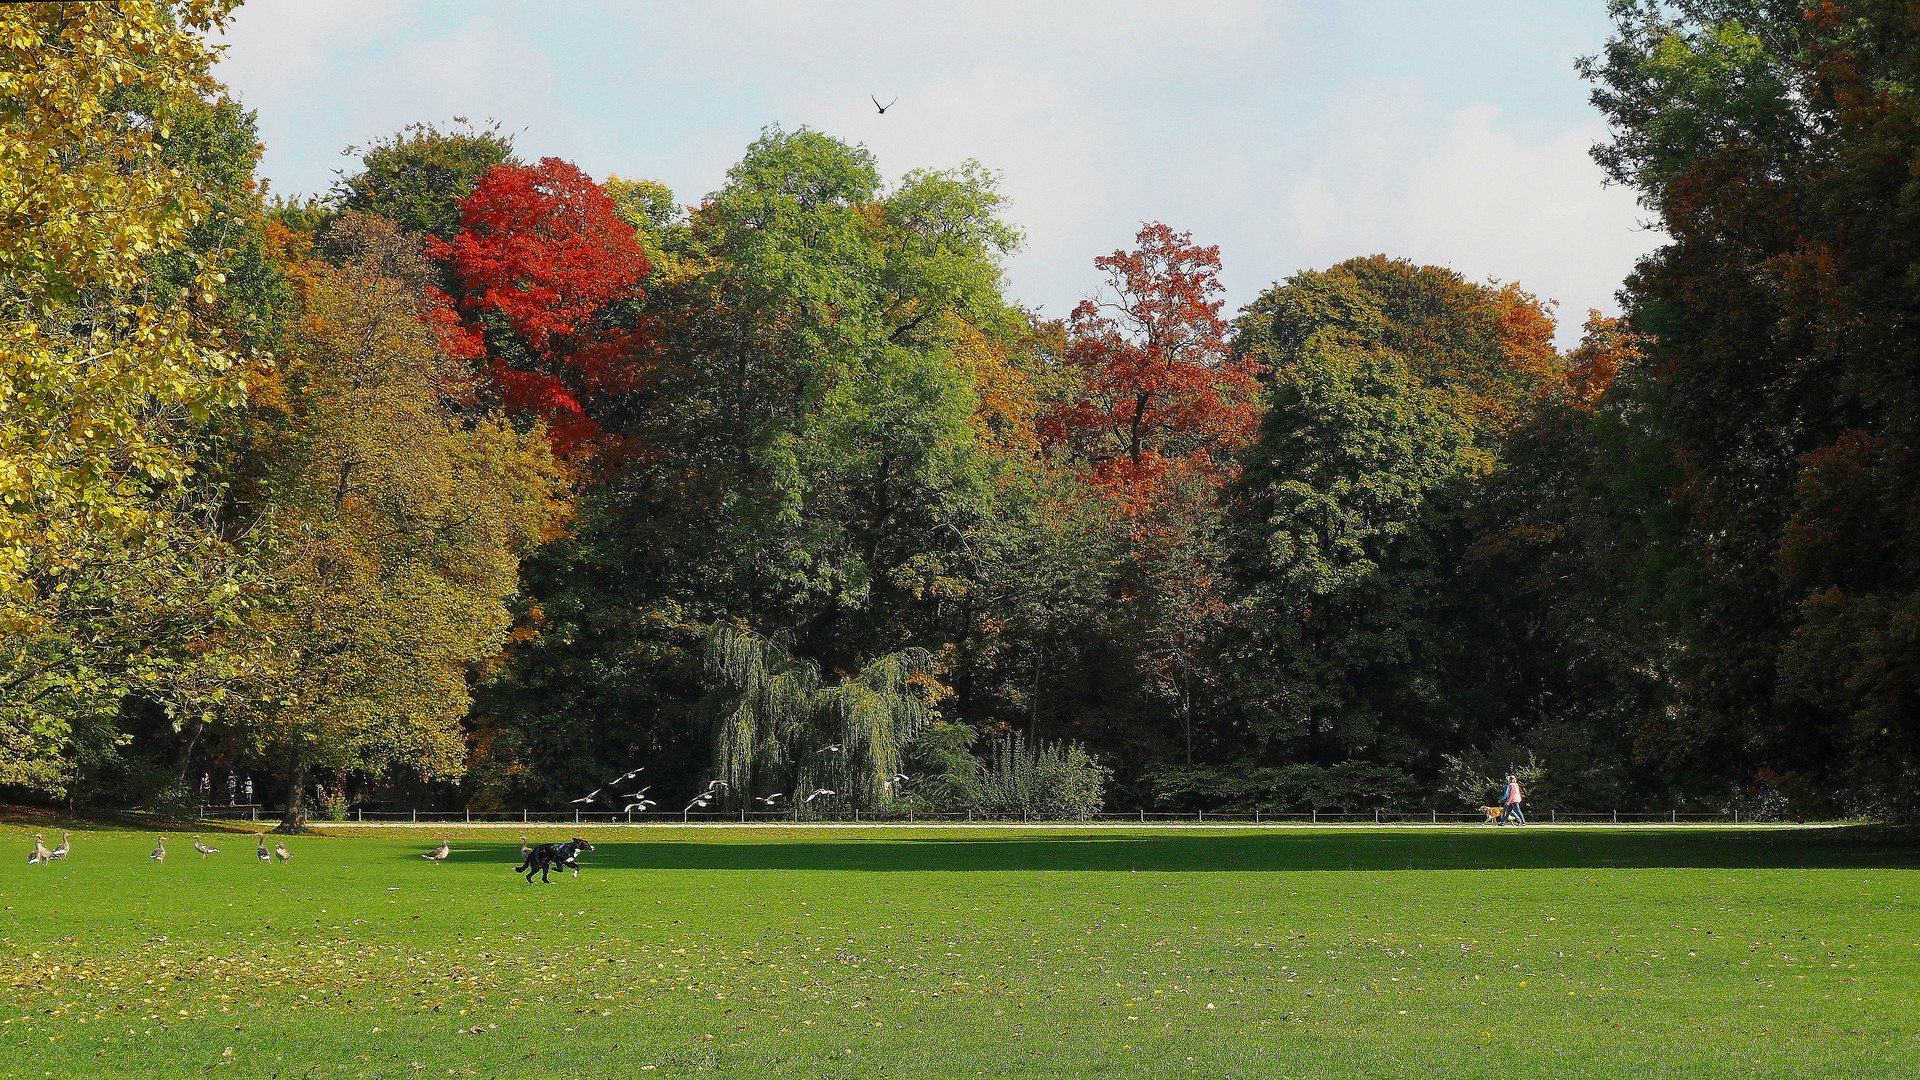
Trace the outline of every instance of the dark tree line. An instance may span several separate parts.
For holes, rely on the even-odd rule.
[[[250,185],[252,118],[211,91],[181,103],[160,150],[221,212],[146,262],[155,289],[202,288],[209,257],[227,273],[200,331],[246,361],[245,398],[176,420],[235,599],[219,617],[161,630],[169,690],[103,678],[53,758],[13,769],[29,786],[107,801],[155,800],[204,768],[248,768],[343,799],[553,806],[639,763],[664,797],[731,777],[725,804],[830,787],[843,807],[1026,806],[1050,790],[1070,809],[1460,809],[1518,770],[1541,807],[1904,815],[1917,804],[1920,551],[1915,455],[1916,38],[1902,3],[1617,0],[1613,41],[1580,67],[1613,131],[1594,156],[1670,237],[1623,284],[1624,317],[1590,316],[1577,349],[1555,350],[1553,309],[1523,290],[1376,254],[1293,275],[1231,315],[1217,301],[1219,252],[1161,224],[1096,262],[1107,288],[1064,320],[1038,319],[1004,294],[1000,260],[1019,245],[991,173],[974,164],[886,181],[868,151],[810,130],[769,129],[696,205],[649,181],[594,181],[567,161],[525,161],[498,131],[417,126],[371,145],[328,198],[265,206]],[[57,618],[13,654],[60,662]],[[59,730],[21,701],[0,716]],[[398,313],[347,341],[372,311]]]

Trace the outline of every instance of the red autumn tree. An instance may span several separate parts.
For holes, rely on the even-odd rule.
[[[1055,407],[1039,421],[1043,445],[1084,461],[1095,481],[1136,499],[1154,487],[1170,467],[1220,474],[1231,454],[1245,444],[1257,423],[1257,364],[1233,358],[1226,341],[1227,323],[1220,318],[1219,248],[1192,246],[1191,236],[1155,222],[1143,226],[1136,237],[1137,249],[1096,258],[1095,265],[1107,273],[1110,298],[1082,301],[1070,315],[1066,359],[1084,373],[1084,387],[1078,398]]]
[[[596,183],[572,164],[549,156],[534,166],[500,165],[485,173],[462,204],[462,228],[451,242],[430,241],[429,254],[448,265],[453,275],[470,357],[485,358],[488,377],[509,411],[544,418],[557,451],[572,452],[595,440],[600,432],[582,404],[583,398],[632,388],[639,376],[636,333],[608,319],[607,308],[613,302],[632,296],[650,268],[631,227]]]

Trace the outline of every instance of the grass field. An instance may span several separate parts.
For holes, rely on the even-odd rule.
[[[512,874],[521,830],[452,830],[454,856],[442,866],[416,857],[440,831],[386,829],[292,840],[293,863],[259,865],[248,836],[204,834],[225,850],[203,862],[176,832],[164,865],[146,859],[154,834],[93,828],[76,834],[71,863],[25,867],[29,830],[0,825],[0,1076],[415,1077],[929,1076],[1570,1078],[1575,1077],[1912,1077],[1920,1074],[1920,852],[1910,834],[1884,829],[1564,828],[740,829],[596,829],[582,876],[529,887]]]

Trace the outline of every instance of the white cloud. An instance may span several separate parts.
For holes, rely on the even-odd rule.
[[[1351,249],[1356,242],[1364,244],[1399,236],[1405,224],[1404,195],[1409,169],[1428,141],[1434,110],[1414,80],[1399,80],[1356,85],[1336,95],[1310,130],[1306,154],[1307,175],[1290,187],[1286,200],[1298,241],[1312,250]]]
[[[552,69],[544,52],[490,16],[482,15],[467,20],[450,34],[406,46],[389,60],[363,73],[353,91],[363,131],[388,133],[414,121],[438,121],[460,115],[477,124],[496,118],[508,127],[533,126],[549,130],[568,126],[552,105]]]
[[[1379,253],[1450,267],[1472,280],[1516,281],[1544,299],[1560,301],[1561,346],[1575,342],[1589,306],[1614,312],[1613,294],[1638,257],[1662,241],[1659,235],[1644,230],[1631,192],[1602,186],[1603,175],[1586,151],[1604,132],[1597,124],[1575,126],[1541,142],[1525,143],[1500,128],[1498,108],[1476,103],[1444,116],[1412,82],[1361,86],[1333,103],[1314,131],[1309,167],[1287,192],[1292,231],[1306,265],[1319,267],[1349,256]]]
[[[337,50],[393,34],[404,22],[412,3],[408,0],[253,0],[236,11],[225,33],[216,40],[228,47],[217,71],[219,77],[253,96],[275,98],[291,96],[325,78]]]
[[[1446,141],[1435,154],[1414,166],[1405,203],[1406,230],[1414,245],[1447,252],[1450,264],[1469,277],[1500,276],[1517,279],[1541,297],[1562,300],[1561,318],[1575,331],[1584,321],[1586,307],[1614,308],[1611,296],[1636,258],[1663,239],[1636,226],[1640,214],[1631,191],[1602,185],[1603,174],[1587,150],[1604,132],[1598,125],[1570,130],[1548,142],[1527,147],[1494,127],[1497,109],[1479,105],[1456,113]]]
[[[975,159],[1003,174],[1010,215],[1029,239],[1008,270],[1013,296],[1061,314],[1100,283],[1091,259],[1129,242],[1141,220],[1160,220],[1222,248],[1229,311],[1293,271],[1376,251],[1451,266],[1475,280],[1497,275],[1561,300],[1574,332],[1587,305],[1606,307],[1632,259],[1659,239],[1638,230],[1630,196],[1602,186],[1584,151],[1598,127],[1568,72],[1552,85],[1557,112],[1536,107],[1540,88],[1481,81],[1464,93],[1463,60],[1435,55],[1395,21],[1255,0],[1172,4],[987,0],[965,6],[884,1],[635,4],[596,0],[544,6],[475,0],[254,0],[238,12],[223,73],[260,112],[269,173],[283,190],[323,190],[341,148],[419,121],[499,118],[526,156],[566,156],[593,174],[658,177],[691,203],[723,182],[725,171],[765,124],[807,125],[873,149],[888,176]],[[1532,57],[1554,16],[1538,11],[1492,45]],[[880,117],[867,94],[900,102]]]
[[[1163,82],[1206,81],[1207,67],[1187,62],[1198,55],[1228,65],[1260,46],[1272,26],[1286,19],[1290,5],[1252,0],[1192,0],[1178,5],[1114,3],[1110,0],[1052,0],[987,0],[961,5],[869,0],[858,2],[759,2],[663,5],[628,9],[636,25],[675,46],[659,61],[658,74],[696,82],[720,72],[751,72],[788,101],[845,81],[848,75],[888,75],[907,80],[980,63],[1013,65],[1025,70],[1082,71],[1107,81],[1150,70]]]

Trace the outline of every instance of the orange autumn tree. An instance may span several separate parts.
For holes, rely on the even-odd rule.
[[[1580,344],[1567,355],[1567,368],[1563,375],[1565,396],[1569,404],[1583,412],[1592,412],[1623,372],[1641,361],[1652,343],[1650,336],[1633,331],[1625,318],[1606,316],[1596,309],[1590,309]]]

